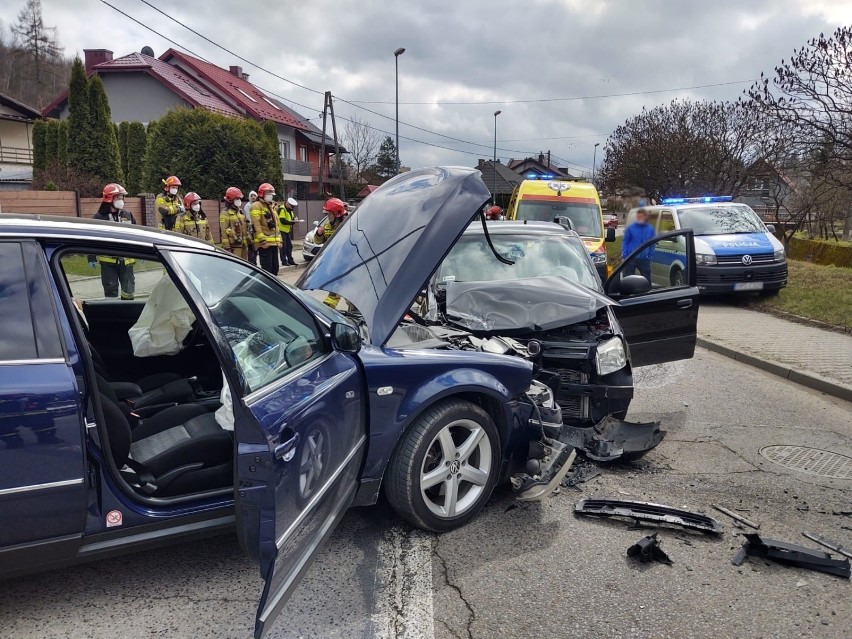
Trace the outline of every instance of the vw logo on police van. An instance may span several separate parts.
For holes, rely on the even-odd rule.
[[[752,256],[747,254],[743,256],[741,260],[744,265],[750,265],[752,262]]]

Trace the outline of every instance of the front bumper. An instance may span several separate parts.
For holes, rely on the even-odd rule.
[[[777,263],[746,266],[711,265],[697,266],[697,285],[701,294],[740,292],[750,292],[769,291],[781,289],[787,285],[788,270],[786,261]]]
[[[607,416],[592,427],[565,426],[559,440],[581,450],[591,459],[599,461],[610,461],[621,458],[632,459],[640,457],[657,446],[665,438],[666,431],[661,430],[659,422],[636,423],[619,420],[611,416]]]
[[[307,262],[311,260],[316,256],[320,249],[320,245],[316,245],[311,243],[307,241],[303,241],[302,253],[303,259]]]

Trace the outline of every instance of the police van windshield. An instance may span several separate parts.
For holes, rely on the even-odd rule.
[[[581,243],[563,238],[531,235],[513,235],[495,234],[490,237],[497,252],[513,261],[511,265],[498,261],[481,235],[462,236],[438,269],[436,283],[440,288],[450,282],[496,282],[548,276],[565,277],[571,281],[596,290],[600,288],[599,280]]]
[[[744,205],[739,206],[699,207],[678,209],[678,214],[681,228],[691,228],[696,236],[724,234],[764,233],[766,230],[762,222],[752,209]]]
[[[583,237],[602,238],[601,215],[599,207],[592,203],[541,201],[524,199],[519,202],[515,219],[532,221],[559,222],[560,217],[567,218],[571,221],[573,230]]]

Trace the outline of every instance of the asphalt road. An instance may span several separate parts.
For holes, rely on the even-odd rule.
[[[655,501],[709,511],[711,503],[721,503],[762,524],[762,534],[812,546],[800,533],[809,529],[852,547],[852,517],[831,512],[851,510],[852,482],[788,470],[759,456],[759,448],[772,444],[792,444],[825,448],[852,456],[852,406],[700,349],[692,361],[643,370],[630,418],[661,418],[669,432],[663,443],[642,462],[608,468],[580,490],[565,489],[540,503],[520,504],[500,491],[476,520],[465,528],[439,537],[408,529],[383,507],[351,510],[270,633],[275,638],[412,638],[613,636],[628,637],[848,637],[852,610],[852,583],[834,577],[750,559],[738,569],[729,562],[743,538],[723,515],[726,532],[721,540],[667,529],[659,534],[674,565],[638,565],[625,557],[625,549],[649,532],[618,522],[575,518],[571,508],[581,496],[610,496]],[[20,638],[250,637],[261,582],[257,568],[244,557],[234,536],[224,536],[0,583],[0,636]]]

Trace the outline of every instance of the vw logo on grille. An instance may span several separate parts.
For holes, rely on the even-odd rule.
[[[741,260],[744,265],[750,265],[752,262],[752,256],[750,255],[744,255]]]

